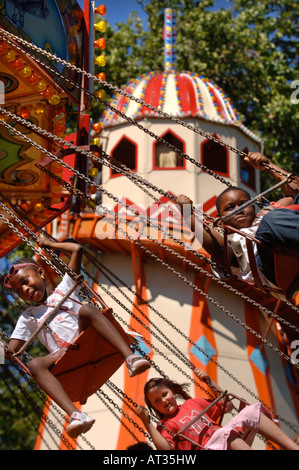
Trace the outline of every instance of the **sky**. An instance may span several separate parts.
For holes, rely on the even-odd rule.
[[[99,6],[103,3],[106,7],[107,11],[105,18],[112,26],[114,28],[117,22],[126,22],[127,19],[130,13],[135,10],[143,21],[145,27],[146,23],[146,16],[143,11],[141,7],[136,0],[95,0],[95,7]],[[215,0],[215,9],[226,8],[229,2],[228,0]],[[77,0],[82,9],[84,9],[84,0]]]
[[[107,1],[96,0],[95,6],[100,6],[98,5],[103,4],[106,6],[107,12],[105,17],[109,23],[113,26],[118,22],[125,22],[132,11],[136,10],[141,19],[145,21],[146,17],[141,7],[136,0],[105,0]]]

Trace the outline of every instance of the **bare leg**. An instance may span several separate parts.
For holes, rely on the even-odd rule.
[[[228,450],[252,450],[252,448],[241,438],[237,438],[231,437],[233,438],[229,438],[228,443]]]
[[[51,398],[70,416],[74,412],[78,410],[73,403],[64,390],[62,386],[56,377],[51,373],[49,369],[51,365],[55,362],[57,358],[47,356],[45,357],[37,357],[30,361],[28,367],[33,377],[39,385],[47,394]]]
[[[280,429],[275,423],[262,413],[261,412],[260,419],[259,428],[259,432],[267,439],[275,443],[281,447],[286,450],[299,450],[299,446]]]
[[[118,350],[123,357],[125,359],[132,354],[132,351],[124,340],[120,334],[110,321],[102,314],[99,311],[96,307],[89,305],[84,305],[80,308],[79,315],[79,326],[80,332],[90,326],[103,338],[107,340],[116,350]]]
[[[47,394],[51,398],[70,416],[74,412],[79,411],[77,409],[65,391],[58,379],[53,375],[49,369],[57,359],[55,358],[47,356],[33,359],[28,365],[30,372],[39,385]],[[79,317],[79,327],[80,331],[84,330],[87,326],[91,326],[98,334],[109,342],[114,348],[120,352],[124,359],[133,354],[131,350],[120,334],[110,321],[94,307],[89,305],[84,306],[80,308]]]
[[[88,326],[92,327],[99,335],[110,343],[122,356],[126,363],[129,375],[133,377],[146,371],[150,367],[150,363],[144,358],[133,353],[128,345],[119,332],[104,314],[100,313],[96,307],[89,305],[83,305],[80,309],[78,316],[79,318],[79,328],[81,332],[83,330]]]

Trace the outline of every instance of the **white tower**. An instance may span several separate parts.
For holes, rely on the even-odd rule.
[[[176,118],[199,131],[213,136],[235,149],[245,151],[262,151],[262,140],[246,128],[241,122],[237,112],[226,93],[215,84],[212,80],[192,72],[176,70],[175,38],[176,34],[175,15],[171,9],[165,9],[164,43],[164,71],[155,71],[131,80],[122,89],[134,98],[130,99],[122,94],[116,94],[111,103],[115,109],[145,128],[151,133],[165,140],[200,164],[205,166],[234,185],[243,186],[252,193],[260,191],[259,180],[254,170],[232,151],[181,125],[170,118]],[[104,149],[109,155],[127,166],[158,187],[176,194],[186,193],[197,203],[203,203],[218,194],[223,188],[223,183],[211,177],[200,168],[135,126],[112,110],[107,109],[102,120]],[[145,194],[131,188],[129,180],[104,166],[103,171],[103,185],[114,194],[129,196],[133,201],[147,206],[149,202]],[[154,108],[149,108],[133,99],[141,100]],[[158,112],[164,112],[169,118]],[[103,202],[108,202],[104,195]]]

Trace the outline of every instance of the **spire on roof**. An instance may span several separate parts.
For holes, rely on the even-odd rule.
[[[165,8],[164,32],[164,68],[165,72],[173,71],[176,67],[176,15],[175,11],[171,8]]]

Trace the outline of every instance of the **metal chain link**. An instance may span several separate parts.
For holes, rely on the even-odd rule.
[[[96,76],[60,58],[55,55],[36,46],[23,39],[12,34],[4,30],[0,30],[0,36],[1,36],[14,47],[18,48],[17,44],[10,42],[8,38],[20,43],[28,48],[38,52],[49,59],[60,63],[73,71],[83,75],[87,78],[99,83],[113,91],[122,95],[129,99],[134,101],[141,105],[146,107],[157,113],[161,116],[171,120],[219,144],[243,156],[247,155],[247,154],[234,148],[224,143],[215,137],[188,124],[178,118],[176,118],[165,112],[145,102],[141,98],[137,98],[121,89],[118,88],[107,82],[100,79]],[[45,67],[57,74],[58,72],[47,64],[43,62],[35,56],[33,56],[34,60],[40,63]],[[88,90],[83,90],[88,94],[97,99],[107,107],[107,103],[89,92]],[[79,86],[69,78],[59,74],[61,78],[70,82],[74,85]],[[228,183],[222,178],[215,174],[215,176],[226,184]],[[193,159],[192,163],[198,163]],[[30,55],[27,50],[25,54]],[[205,171],[212,171],[207,168]],[[141,128],[146,132],[146,128]],[[124,116],[125,119],[131,119],[129,118]],[[24,49],[19,49],[24,52]]]
[[[101,395],[106,398],[109,402],[110,403],[114,405],[112,406],[120,412],[120,413],[124,415],[127,420],[136,428],[141,432],[144,434],[144,430],[125,412],[111,399],[110,399],[108,395],[100,389],[100,390],[96,392],[96,395],[99,397]]]
[[[102,104],[111,109],[116,113],[136,127],[148,134],[153,138],[162,143],[174,151],[212,176],[228,186],[232,186],[229,182],[219,175],[211,170],[207,167],[198,162],[164,139],[158,136],[151,131],[132,119],[127,116],[119,110],[118,110],[108,103],[107,103],[97,96],[93,94],[88,90],[69,78],[63,76],[58,72],[47,64],[38,59],[36,56],[32,55],[27,52],[27,55],[59,77],[62,78],[85,93],[87,95],[94,100],[98,101]],[[202,131],[209,139],[217,143],[218,139],[214,136],[207,134]],[[6,38],[3,38],[10,44],[21,51],[23,51],[20,47],[10,41]],[[171,119],[178,123],[181,123],[174,117]],[[228,146],[225,144],[219,140],[219,143],[223,146]],[[196,129],[191,126],[190,129],[196,131]],[[162,112],[167,118],[168,115]],[[71,69],[73,67],[70,63]],[[93,77],[97,80],[97,77]],[[135,99],[132,95],[132,99]],[[0,33],[1,36],[1,30]]]
[[[260,309],[261,306],[244,294],[239,292],[231,286],[228,287],[226,283],[212,274],[208,273],[197,265],[188,260],[180,255],[174,250],[149,236],[147,233],[140,229],[134,229],[155,243],[159,245],[179,258],[183,259],[194,268],[212,277],[220,284],[240,295],[244,299],[248,300]],[[9,124],[0,122],[0,123],[11,129],[25,140],[38,148],[63,166],[71,171],[86,182],[93,183],[89,178],[82,174],[77,170],[74,169],[64,162],[62,162],[56,157],[42,147],[35,143],[18,131],[14,129]],[[131,212],[135,212],[135,215],[145,220],[146,221],[148,219],[141,215],[139,211],[132,210],[131,206],[121,201],[115,196],[102,188],[98,185],[94,185],[117,203],[121,205]],[[209,258],[207,258],[196,250],[191,250],[180,240],[173,237],[173,240],[178,243],[192,253],[198,255],[200,259],[204,259],[209,264],[214,265]],[[153,226],[159,230],[162,228],[159,225],[152,223]],[[116,216],[115,212],[106,210],[106,212],[110,213],[114,216]],[[287,322],[288,326],[296,329],[296,327]],[[286,323],[286,320],[280,319],[280,322]],[[272,316],[276,315],[272,312],[268,311]],[[146,248],[142,245],[138,244],[144,249]],[[167,236],[172,235],[167,232]],[[121,230],[119,226],[117,230]],[[135,243],[139,243],[136,239]],[[265,307],[262,307],[265,312]],[[126,235],[130,238],[128,234]],[[276,318],[279,318],[277,315]]]
[[[111,198],[116,202],[123,206],[128,210],[135,213],[135,215],[142,219],[146,222],[147,218],[141,215],[139,211],[134,211],[130,205],[124,203],[107,191],[103,189],[100,185],[95,185],[92,180],[91,180],[77,170],[75,170],[64,162],[62,162],[55,156],[38,145],[34,142],[24,136],[18,131],[14,130],[16,132],[29,143],[37,147],[57,162],[74,173],[85,181],[96,186],[98,190],[100,190]],[[173,239],[177,243],[181,246],[185,248],[194,255],[199,256],[200,259],[204,259],[206,263],[210,264],[218,269],[217,263],[212,262],[211,260],[200,253],[196,250],[190,250],[190,247],[180,240],[178,239],[168,232],[166,232],[158,225],[151,222],[151,225],[160,230],[167,236]],[[17,116],[7,112],[9,114],[19,121],[26,125],[27,121]],[[82,199],[83,198],[82,194],[80,197],[80,192],[77,188],[74,193]],[[145,232],[141,233],[157,244],[157,241],[148,236]],[[12,127],[5,123],[2,124],[14,131]],[[83,151],[86,155],[90,157],[90,152]],[[71,185],[67,184],[67,188],[71,191]],[[55,180],[59,182],[58,176],[55,176]],[[74,150],[80,149],[74,146]],[[89,197],[90,204],[92,205],[91,199]],[[36,126],[32,124],[36,128],[42,130]],[[49,174],[49,170],[45,171]]]
[[[174,354],[180,355],[180,351],[173,344],[169,339],[170,338],[166,338],[171,344],[173,348],[174,348],[176,352]],[[161,331],[161,330],[156,327],[160,334],[165,338],[165,336]],[[86,275],[92,278],[89,274],[84,268],[83,270]],[[136,306],[136,307],[140,313],[144,315],[142,311],[140,310],[138,306]],[[123,293],[124,296],[130,301],[130,300],[127,295]],[[87,253],[85,249],[85,254],[88,258],[88,251]],[[186,362],[186,358],[182,355],[184,361]],[[116,301],[121,305],[122,305],[118,300],[117,298]],[[192,364],[188,363],[188,366],[191,367],[191,365]],[[95,279],[91,279],[94,281],[92,282],[96,282]],[[113,282],[110,278],[110,282],[112,282],[113,284]],[[22,214],[22,215],[26,217],[25,214]],[[145,327],[146,327],[144,324],[142,325]],[[167,360],[169,359],[167,358],[166,358]],[[175,367],[177,367],[176,364]],[[19,212],[21,212],[20,210]],[[96,266],[96,263],[95,264]]]
[[[193,126],[178,118],[171,115],[156,107],[145,102],[140,98],[138,98],[121,89],[74,65],[32,44],[27,41],[4,30],[0,30],[0,36],[3,35],[5,40],[10,43],[13,47],[17,48],[23,52],[25,51],[18,46],[14,42],[10,42],[8,38],[12,38],[14,41],[19,42],[27,47],[39,52],[43,56],[60,63],[93,81],[99,83],[113,91],[120,94],[133,101],[155,112],[161,116],[173,121],[206,138],[224,147],[241,156],[246,157],[247,153],[237,149],[223,142],[216,137]],[[43,62],[34,55],[32,57],[27,50],[26,53],[28,55],[64,80],[68,81],[85,93],[105,106],[110,108],[126,120],[135,125],[139,126],[136,122],[89,91],[85,89],[69,78],[64,76],[51,67],[50,65]],[[231,186],[226,180],[195,160],[183,153],[178,149],[159,137],[152,133],[147,129],[140,125],[142,130],[171,148],[194,164],[198,166],[211,175],[225,184]],[[262,164],[266,169],[270,169],[281,176],[286,176],[289,174],[282,170],[270,167],[267,163]]]
[[[225,373],[237,383],[244,389],[252,396],[259,400],[259,397],[256,397],[254,393],[250,390],[243,384],[228,371],[222,366],[216,362],[213,358],[209,358],[213,362]],[[279,417],[279,419],[283,422],[284,422],[297,432],[296,428],[293,428],[291,424],[287,422],[284,418],[280,417],[275,410],[270,407],[267,404],[263,403],[263,405],[267,408],[274,414]],[[6,221],[11,227],[14,231],[19,232],[14,226],[14,225],[9,222],[7,218]],[[24,237],[23,238],[21,233],[20,235],[26,243],[30,242]],[[34,246],[31,244],[32,249],[36,251]],[[194,285],[192,286],[198,290],[197,286]],[[4,219],[3,218],[2,214],[0,214],[0,218]],[[193,284],[191,282],[187,280],[189,284]],[[161,372],[162,377],[164,375],[162,371]],[[180,276],[180,272],[176,274]],[[149,252],[150,256],[153,253]],[[159,262],[160,258],[158,258]],[[52,267],[55,268],[55,266]]]
[[[131,238],[140,248],[145,250],[150,256],[154,258],[165,266],[185,282],[197,290],[211,302],[223,311],[229,316],[246,329],[252,333],[271,348],[287,360],[287,361],[292,363],[289,357],[286,355],[276,347],[272,345],[267,339],[262,337],[259,333],[256,332],[250,327],[239,319],[231,312],[210,296],[196,286],[184,276],[183,276],[173,268],[166,263],[159,257],[149,250],[143,245],[136,240],[127,233],[128,238]],[[216,279],[219,284],[226,286],[228,285],[216,277],[212,275],[193,263],[186,259],[193,267],[206,275]],[[261,308],[272,316],[276,315],[272,312],[264,307],[262,307],[254,301],[253,301],[259,309]],[[175,255],[176,253],[174,250],[170,249],[164,245],[161,245],[164,249],[172,251]],[[287,322],[291,328],[297,329],[295,326]],[[0,200],[0,205],[6,210],[8,209],[3,206]],[[279,322],[286,322],[283,318]],[[293,364],[295,367],[299,368],[299,365]],[[230,285],[228,290],[232,290]],[[122,228],[118,227],[118,231]],[[153,239],[154,242],[159,242]],[[244,293],[240,296],[243,297]],[[181,258],[181,255],[177,257]],[[46,257],[44,258],[49,261]],[[12,217],[14,215],[11,213]],[[23,223],[20,221],[22,225]]]
[[[276,411],[264,402],[237,379],[215,360],[211,357],[201,348],[183,333],[174,325],[168,320],[164,318],[167,323],[177,331],[188,341],[202,353],[210,360],[215,363],[215,365],[236,382],[253,397],[258,401],[262,403],[264,407],[268,409],[272,414],[276,416],[289,427],[296,431],[296,428],[293,428],[292,424],[287,421],[278,415]],[[205,389],[192,378],[187,374],[172,361],[168,358],[163,355],[164,358],[180,371],[188,378],[198,387],[202,389],[205,393],[210,394]],[[132,315],[130,311],[120,302],[118,298],[114,296],[107,290],[103,289],[111,298],[123,308],[128,311],[129,314]],[[107,278],[114,286],[118,288],[115,282],[111,280],[108,276],[104,274]],[[93,281],[93,282],[97,283],[99,287],[103,287],[90,275],[86,272]],[[106,267],[105,267],[115,278],[120,279]],[[158,349],[154,347],[147,341],[146,341],[149,346],[156,350]],[[122,284],[130,290],[129,286],[124,283]],[[151,332],[147,326],[143,325],[145,328]],[[180,360],[182,358],[174,352]],[[166,376],[161,371],[161,376]],[[119,317],[118,317],[119,321],[124,321]],[[93,262],[98,261],[93,258]],[[147,303],[149,307],[154,308]],[[162,318],[163,316],[157,312]],[[123,293],[119,288],[118,290]],[[140,323],[139,319],[136,320]],[[127,397],[128,401],[130,399]]]
[[[245,385],[231,373],[212,357],[207,354],[206,351],[201,348],[171,322],[150,305],[149,302],[146,302],[149,308],[156,312],[167,324],[177,332],[194,347],[200,351],[203,354],[221,370],[227,375],[235,382],[255,399],[263,404],[264,407],[271,411],[273,415],[277,416],[279,419],[290,427],[297,433],[297,428],[293,428],[291,424],[278,415],[276,411],[267,404],[260,400],[260,398],[256,395]],[[129,286],[124,283],[117,275],[113,273],[105,266],[97,260],[95,261],[99,263],[112,275],[135,295],[138,297],[138,294],[132,291]],[[196,386],[202,388],[199,384],[195,382],[193,378],[189,377],[185,374]],[[112,283],[116,287],[117,287],[116,283],[112,281],[108,278]],[[120,303],[116,297],[113,299],[118,303]],[[106,292],[111,295],[108,291]],[[121,293],[123,292],[119,289]],[[205,392],[207,391],[203,389]]]
[[[73,446],[64,435],[60,431],[56,425],[37,404],[32,398],[30,394],[28,392],[19,382],[10,371],[8,367],[7,369],[7,373],[8,373],[15,384],[20,390],[34,411],[38,417],[38,418],[44,420],[42,421],[47,422],[60,438],[61,440],[65,445],[67,447],[71,450],[76,450]]]
[[[29,144],[34,146],[53,160],[54,160],[65,168],[74,173],[74,174],[85,182],[92,185],[120,205],[130,212],[135,214],[135,216],[145,223],[149,223],[167,237],[171,238],[174,242],[179,244],[191,252],[189,245],[173,236],[169,231],[165,231],[162,226],[156,224],[138,211],[133,209],[130,205],[125,203],[83,174],[73,168],[65,162],[62,161],[56,156],[15,129],[7,123],[0,121],[1,124],[12,132],[18,135]],[[14,119],[29,128],[39,131],[43,131],[42,129],[32,123],[30,123],[18,116],[0,108],[0,112]],[[85,151],[69,143],[70,148],[81,153],[90,158],[94,155],[90,152]],[[205,260],[207,264],[212,264],[212,261],[196,250],[192,250],[192,253],[200,258]],[[70,191],[72,186],[66,182],[62,183],[62,180],[58,176],[51,173],[56,181],[61,183],[64,187]],[[79,189],[75,189],[74,194],[81,199],[83,198]],[[58,140],[64,143],[66,142],[52,134],[47,132],[47,134],[51,135],[54,140]],[[38,166],[41,170],[50,175],[50,171],[42,166]],[[89,196],[87,199],[90,203],[91,207],[94,207],[94,204]],[[111,167],[115,167],[114,165],[108,162],[102,162]],[[210,219],[212,222],[215,220],[204,214],[205,217]],[[127,175],[130,180],[131,175]],[[135,183],[140,187],[137,181]],[[168,211],[171,210],[165,206]],[[159,200],[156,201],[160,204]]]
[[[134,402],[132,398],[130,397],[118,387],[109,379],[108,379],[105,385],[120,399],[121,399],[124,405],[127,406],[136,416],[136,409],[138,405]],[[143,433],[147,439],[148,438],[151,442],[152,441],[151,436],[146,432],[145,432],[143,428],[139,427],[138,426],[139,431]]]
[[[87,90],[80,86],[75,82],[63,76],[53,69],[47,64],[42,63],[36,56],[32,57],[43,64],[46,68],[50,68],[52,72],[69,81],[75,86],[79,88],[91,97],[99,101],[106,106],[111,108],[117,113],[134,125],[136,125],[145,132],[150,134],[154,138],[178,153],[182,156],[201,168],[206,172],[212,175],[217,179],[220,179],[225,185],[232,186],[226,180],[210,170],[210,169],[197,162],[171,144],[137,123],[133,120],[96,96],[92,94]],[[199,130],[192,126],[188,126],[185,122],[176,118],[172,118],[175,122],[188,127],[195,132],[197,132],[215,142],[241,155],[246,156],[247,154],[228,145],[217,139],[216,137]],[[115,91],[125,94],[128,98],[133,99],[138,102],[141,101],[133,96],[115,87]],[[171,116],[156,108],[148,104],[148,107],[160,113],[165,117],[171,118]],[[283,176],[287,175],[284,171],[271,167],[271,171],[275,172]],[[50,54],[35,46],[32,47],[35,49],[39,49],[42,54],[48,55]],[[21,50],[21,48],[14,43],[10,42],[8,38],[3,38],[17,48]],[[19,38],[15,37],[19,41],[25,43],[31,47],[31,44]],[[91,78],[97,81],[101,81],[95,76],[90,77]],[[81,73],[86,74],[85,70],[77,69]],[[270,169],[269,164],[263,164],[264,167]],[[74,68],[73,64],[68,64],[70,68]],[[294,178],[293,175],[289,175],[290,179]],[[142,100],[141,100],[142,104],[147,105]],[[111,86],[105,82],[106,86]],[[60,59],[66,66],[66,63]],[[58,59],[54,55],[53,58]],[[12,33],[7,33],[12,36]]]
[[[138,407],[138,404],[135,402],[124,392],[115,384],[108,380],[105,384],[119,397],[123,397],[124,400],[127,400],[127,406],[136,414],[138,413],[133,409]],[[149,412],[149,416],[151,420],[157,424],[171,436],[173,437],[177,435],[163,424],[161,422],[157,417]],[[198,419],[204,423],[208,428],[212,428],[213,424],[203,415]],[[274,450],[276,450],[271,443],[267,443],[271,445]],[[209,385],[213,390],[212,384],[209,383]],[[147,438],[148,434],[143,431]],[[257,437],[262,438],[258,433]],[[182,436],[181,440],[184,440],[184,437]],[[215,397],[211,395],[212,399]],[[128,405],[129,402],[132,406]],[[203,446],[198,445],[199,447]],[[234,409],[236,409],[235,407],[234,405]],[[204,450],[206,449],[201,449]]]
[[[275,410],[271,410],[274,411],[275,414],[277,415],[277,414]],[[285,421],[284,419],[283,421]],[[268,408],[269,408],[269,407],[268,406]]]
[[[240,153],[239,150],[238,153]],[[283,173],[282,173],[283,175],[285,174]],[[220,143],[220,142],[216,142],[219,143]],[[213,138],[212,140],[214,140]],[[215,140],[217,141],[217,139]],[[90,76],[90,78],[91,78],[91,77]],[[168,117],[168,116],[167,115],[167,117]],[[11,226],[11,228],[12,228],[12,227]]]

